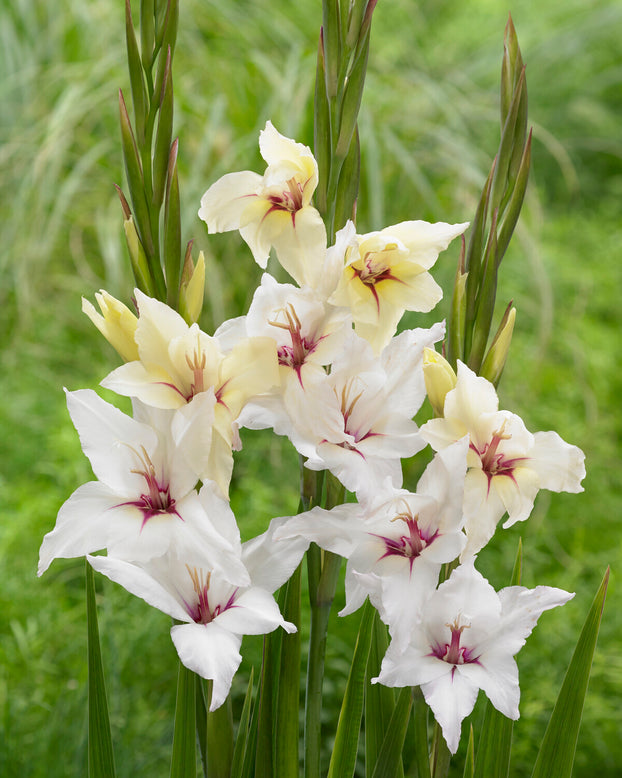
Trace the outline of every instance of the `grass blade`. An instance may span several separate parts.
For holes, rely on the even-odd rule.
[[[89,778],[111,778],[115,775],[114,758],[111,735],[100,646],[96,607],[93,569],[87,561],[86,566],[87,635],[88,667],[88,772]]]
[[[253,668],[251,668],[250,676],[242,710],[240,717],[238,731],[233,754],[231,769],[231,778],[241,778],[249,739],[249,723],[251,715],[254,674]]]
[[[400,690],[394,711],[374,770],[372,778],[393,778],[397,775],[401,765],[402,749],[413,702],[413,693],[411,687],[405,687]]]
[[[329,767],[328,778],[347,778],[354,774],[365,692],[365,677],[372,635],[375,611],[368,599],[364,607],[350,671],[338,723],[335,742]]]
[[[172,756],[170,778],[196,778],[196,733],[195,729],[196,715],[196,687],[194,673],[188,669],[180,661],[179,666]]]
[[[592,604],[570,663],[534,766],[532,778],[570,778],[574,759],[584,701],[603,610],[609,576],[608,567]]]
[[[275,749],[275,774],[282,778],[298,778],[299,710],[301,659],[300,619],[301,603],[301,564],[284,587],[282,612],[285,619],[293,623],[299,628],[294,634],[281,634],[281,649],[279,681],[276,709],[277,735]]]

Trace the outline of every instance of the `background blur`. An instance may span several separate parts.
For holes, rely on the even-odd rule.
[[[470,220],[498,140],[498,87],[504,25],[511,10],[527,68],[531,123],[534,128],[534,163],[526,208],[500,276],[499,308],[512,298],[519,312],[513,348],[500,391],[502,406],[522,415],[530,430],[553,429],[586,452],[588,473],[582,496],[541,493],[530,521],[499,533],[480,556],[480,567],[497,589],[508,583],[519,536],[524,540],[524,585],[547,584],[578,592],[566,608],[546,614],[519,656],[522,695],[512,776],[527,776],[590,601],[608,564],[613,572],[578,747],[575,776],[615,776],[622,762],[622,606],[618,575],[622,558],[620,457],[622,377],[620,369],[622,204],[622,5],[606,1],[556,0],[501,2],[497,0],[380,0],[375,16],[366,92],[361,110],[362,178],[358,225],[360,233],[408,219],[457,222]],[[0,6],[0,604],[0,776],[85,776],[86,672],[83,560],[56,561],[41,580],[35,577],[39,543],[53,526],[58,508],[77,486],[92,477],[66,410],[62,388],[94,387],[119,362],[81,311],[80,298],[103,288],[127,302],[132,289],[114,183],[124,184],[117,115],[117,88],[130,92],[125,63],[123,3],[119,0],[3,0]],[[174,72],[184,234],[207,252],[208,278],[203,326],[210,333],[223,319],[244,313],[261,273],[237,233],[209,237],[196,215],[201,193],[224,172],[262,168],[256,140],[268,117],[283,134],[312,144],[312,97],[321,2],[183,0]],[[169,620],[108,582],[101,582],[100,623],[119,776],[168,775],[177,662],[168,634]],[[267,434],[252,433],[237,458],[232,502],[245,538],[261,530],[273,516],[296,512],[297,456]],[[358,617],[336,621],[329,649],[327,733],[338,710]],[[454,272],[457,246],[440,257],[435,276],[448,292]],[[407,317],[406,326],[420,326],[446,315],[443,302],[431,317]],[[246,657],[234,686],[236,704],[246,684],[250,664]],[[258,658],[262,644],[245,639],[250,658]],[[412,464],[407,485],[414,488],[419,463]]]

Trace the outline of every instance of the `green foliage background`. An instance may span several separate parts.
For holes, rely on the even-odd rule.
[[[360,120],[363,171],[358,224],[362,232],[411,218],[460,222],[471,218],[498,138],[498,84],[504,24],[511,10],[527,67],[534,140],[533,175],[524,216],[502,270],[499,305],[512,298],[519,311],[513,349],[500,391],[502,405],[522,415],[531,430],[553,429],[586,451],[588,474],[582,496],[541,493],[530,521],[498,534],[480,557],[480,567],[498,589],[508,581],[519,535],[524,542],[524,583],[560,586],[578,594],[562,611],[547,613],[519,658],[522,694],[512,775],[527,776],[582,622],[607,563],[613,571],[580,738],[575,776],[619,776],[622,718],[621,600],[616,577],[622,557],[620,463],[622,374],[619,369],[622,213],[622,66],[619,52],[622,6],[604,0],[555,2],[432,0],[380,0],[374,21],[368,80]],[[0,6],[0,393],[0,775],[28,778],[86,774],[86,632],[83,560],[57,561],[42,579],[35,578],[39,541],[53,526],[58,506],[91,474],[65,410],[62,388],[94,387],[118,360],[80,311],[80,300],[102,287],[127,301],[131,288],[114,185],[123,180],[116,102],[116,89],[127,90],[122,0],[74,1],[13,0]],[[312,143],[312,93],[321,3],[307,2],[183,0],[174,74],[184,234],[207,252],[208,276],[204,328],[211,332],[223,319],[244,313],[261,272],[236,234],[207,237],[195,214],[204,189],[226,171],[261,168],[256,140],[268,117],[285,134]],[[107,582],[100,581],[100,623],[119,776],[167,775],[177,667],[166,618]],[[233,505],[246,538],[262,529],[272,516],[296,512],[297,457],[268,434],[248,434],[236,468]],[[357,616],[334,622],[327,680],[327,741],[342,693]],[[435,275],[448,291],[457,255],[451,250],[440,258]],[[408,317],[406,326],[420,326],[444,315],[443,303],[432,317]],[[234,687],[236,704],[249,673],[246,658]],[[409,466],[407,484],[414,488],[421,461]],[[247,642],[251,660],[260,656],[261,642]]]

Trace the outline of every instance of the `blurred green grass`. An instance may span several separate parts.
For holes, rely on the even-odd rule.
[[[621,601],[616,576],[622,558],[620,464],[622,425],[619,357],[622,221],[619,214],[622,191],[622,68],[618,44],[622,7],[599,0],[588,7],[580,0],[531,2],[399,0],[377,6],[367,87],[361,112],[362,180],[358,226],[364,231],[411,218],[458,221],[470,218],[498,138],[497,94],[503,27],[511,9],[526,63],[534,137],[534,168],[526,210],[501,275],[500,302],[513,298],[519,312],[514,347],[501,387],[502,406],[522,414],[530,430],[553,429],[586,451],[588,474],[582,496],[541,494],[530,521],[498,534],[479,562],[495,587],[506,585],[519,535],[525,548],[524,584],[553,584],[578,593],[563,610],[545,615],[521,655],[522,716],[515,729],[515,776],[526,776],[587,608],[608,563],[613,571],[577,755],[575,776],[618,776],[622,757]],[[0,775],[25,777],[85,775],[85,629],[82,560],[57,561],[41,581],[34,577],[40,539],[53,525],[58,507],[90,473],[65,410],[62,388],[95,387],[117,360],[80,311],[80,299],[103,287],[127,301],[130,288],[114,184],[123,180],[116,110],[116,89],[126,88],[122,2],[15,0],[0,7],[0,202],[3,210],[0,249],[0,389],[5,400],[0,407]],[[260,168],[256,136],[268,117],[286,134],[311,144],[314,65],[320,2],[184,0],[174,72],[184,234],[207,252],[208,271],[206,331],[244,311],[260,273],[236,234],[207,237],[195,214],[201,194],[219,175],[232,170]],[[119,776],[167,774],[176,667],[166,618],[101,580],[100,618]],[[273,516],[297,510],[297,456],[267,434],[248,434],[236,468],[233,505],[246,537],[259,530]],[[334,619],[328,679],[327,733],[348,673],[339,654],[356,628],[356,618]],[[454,273],[455,251],[442,256],[436,275],[447,290]],[[431,318],[408,316],[408,327],[445,315],[442,304]],[[243,690],[249,667],[246,659],[233,691]],[[260,656],[260,642],[248,641],[251,658]],[[408,470],[412,487],[418,464]]]

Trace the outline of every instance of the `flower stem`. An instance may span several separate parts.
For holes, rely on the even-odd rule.
[[[311,624],[307,676],[305,722],[305,778],[320,778],[320,768],[321,724],[322,692],[328,621],[341,566],[341,557],[330,552],[325,552],[315,596],[310,588],[311,608]],[[316,547],[309,551],[308,559],[310,586],[313,579],[312,574],[316,559],[313,559],[322,552]]]

